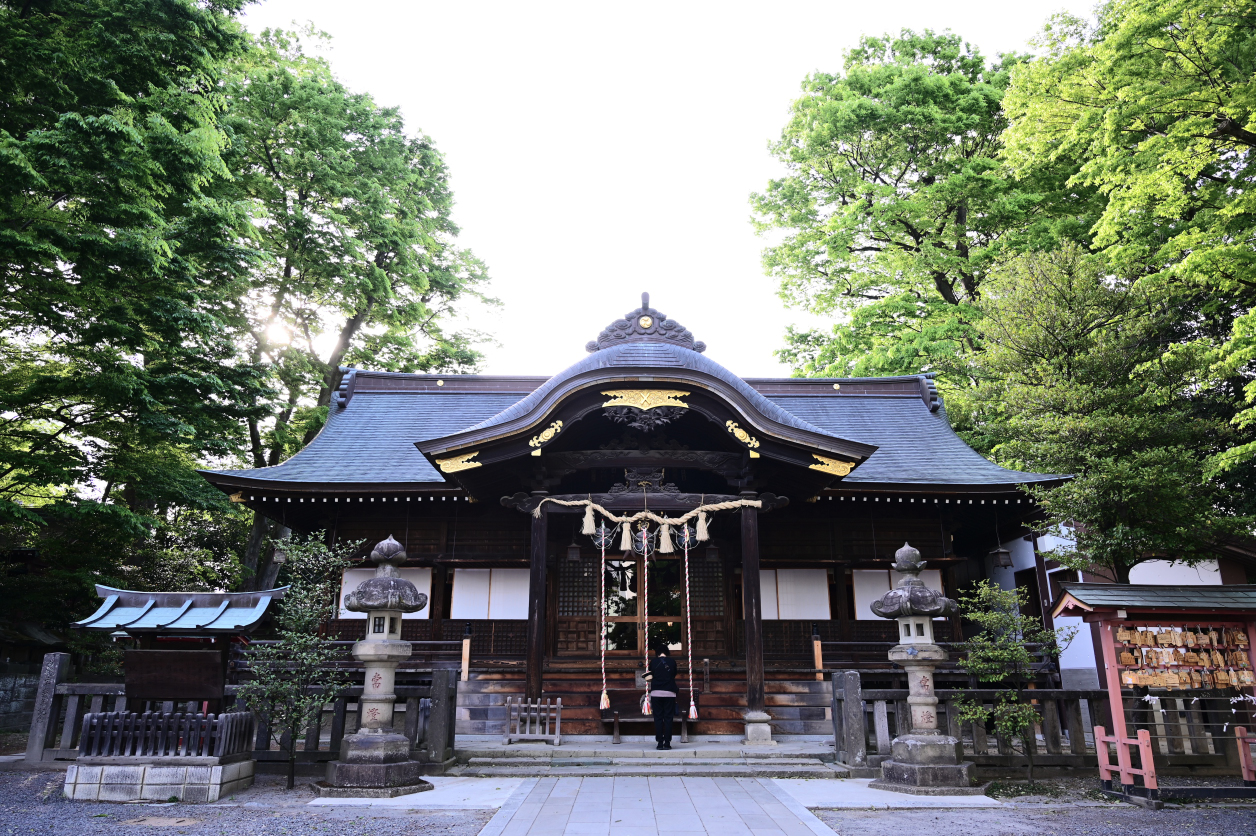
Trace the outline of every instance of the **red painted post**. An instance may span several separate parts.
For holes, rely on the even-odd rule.
[[[1111,771],[1111,767],[1107,745],[1109,739],[1106,735],[1106,729],[1102,726],[1094,726],[1094,735],[1096,752],[1100,777],[1104,781],[1111,781],[1112,776]]]
[[[1133,784],[1133,774],[1131,770],[1131,761],[1128,745],[1129,740],[1126,727],[1118,663],[1115,652],[1115,641],[1111,621],[1106,620],[1099,623],[1100,643],[1102,647],[1107,688],[1110,705],[1121,785],[1129,786]]]
[[[1150,790],[1158,789],[1149,730],[1138,731],[1138,743],[1140,754],[1141,768],[1144,786]]]
[[[1237,740],[1241,774],[1245,785],[1256,783],[1256,767],[1254,767],[1247,731],[1245,727],[1236,727],[1235,732]]]

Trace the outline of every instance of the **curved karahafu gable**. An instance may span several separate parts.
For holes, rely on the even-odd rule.
[[[730,371],[701,354],[706,345],[695,341],[691,333],[650,306],[645,294],[642,306],[604,329],[598,339],[588,344],[591,355],[550,379],[526,397],[488,419],[457,433],[416,443],[418,448],[446,474],[520,456],[537,454],[562,429],[593,411],[620,405],[644,411],[659,407],[681,407],[699,412],[743,445],[751,458],[769,458],[836,476],[846,475],[875,452],[876,447],[820,429],[782,409]]]

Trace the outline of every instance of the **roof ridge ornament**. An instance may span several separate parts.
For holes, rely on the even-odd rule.
[[[593,352],[627,342],[662,342],[680,346],[701,353],[705,351],[706,343],[695,340],[691,332],[659,311],[650,307],[648,293],[642,293],[642,306],[613,322],[601,332],[596,340],[586,344],[586,351]]]

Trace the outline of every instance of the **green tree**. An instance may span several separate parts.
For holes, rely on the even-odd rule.
[[[379,107],[369,95],[351,92],[335,78],[325,59],[306,54],[304,44],[314,33],[267,32],[258,39],[258,50],[242,61],[226,86],[234,191],[247,203],[254,220],[254,240],[263,256],[252,272],[250,297],[255,311],[247,342],[250,361],[268,367],[280,395],[262,415],[248,416],[252,466],[273,466],[309,442],[321,426],[347,363],[397,371],[466,371],[474,368],[481,356],[473,347],[479,334],[447,328],[461,303],[474,300],[491,302],[481,292],[488,279],[482,262],[454,243],[458,232],[450,217],[453,204],[445,162],[428,136],[407,134],[398,109]],[[257,516],[245,565],[261,579],[267,569],[260,549],[269,525]]]
[[[1117,271],[1151,285],[1177,285],[1176,294],[1196,293],[1196,308],[1187,314],[1202,324],[1166,351],[1206,352],[1213,369],[1200,386],[1246,389],[1248,404],[1256,404],[1256,162],[1256,5],[1249,0],[1114,0],[1101,7],[1094,27],[1066,15],[1055,17],[1042,38],[1043,60],[1017,68],[1005,104],[1010,121],[1006,153],[1014,171],[1029,170],[1048,162],[1079,166],[1071,182],[1078,188],[1098,188],[1106,197],[1106,206],[1094,229],[1094,242]],[[1213,469],[1233,468],[1256,456],[1256,442],[1248,438],[1217,452],[1209,463]],[[1233,417],[1240,428],[1256,425],[1256,405]]]
[[[118,557],[153,534],[178,509],[225,510],[228,503],[193,471],[199,459],[232,456],[243,440],[243,421],[265,393],[265,375],[239,357],[235,345],[249,334],[245,299],[250,248],[240,245],[249,220],[240,203],[218,197],[215,187],[229,174],[221,158],[228,138],[218,123],[223,99],[217,89],[227,63],[243,53],[248,43],[235,18],[244,2],[179,0],[0,0],[0,278],[0,535],[10,548],[37,547],[39,580],[26,576],[7,607],[58,624],[91,606],[93,581],[117,581],[125,574]]]
[[[268,726],[269,738],[285,750],[288,760],[287,790],[294,787],[297,744],[320,715],[326,703],[336,700],[349,682],[332,664],[343,656],[322,633],[323,624],[336,615],[341,578],[351,556],[360,544],[339,544],[328,548],[323,541],[324,535],[321,531],[304,538],[296,537],[284,543],[283,575],[289,587],[278,607],[277,621],[279,640],[270,644],[256,643],[248,650],[248,678],[239,685],[238,697]]]
[[[1245,497],[1206,470],[1209,458],[1235,442],[1225,407],[1200,394],[1208,363],[1199,353],[1179,349],[1182,325],[1196,309],[1191,301],[1112,275],[1105,260],[1068,245],[1053,253],[1021,255],[998,266],[986,286],[980,332],[986,348],[977,365],[980,383],[972,393],[975,426],[991,440],[993,456],[1005,465],[1074,477],[1057,488],[1035,491],[1055,531],[1076,541],[1076,549],[1054,556],[1069,565],[1106,574],[1112,581],[1127,583],[1132,566],[1157,557],[1194,564],[1211,557],[1217,542],[1250,526]]]
[[[1033,170],[1012,178],[999,160],[1005,123],[1001,103],[1012,70],[1026,59],[1008,54],[993,64],[955,34],[905,31],[900,36],[866,37],[846,55],[843,74],[816,73],[808,77],[780,141],[771,148],[789,173],[752,198],[757,229],[775,242],[764,251],[764,264],[787,303],[841,318],[831,334],[790,332],[783,357],[806,375],[914,373],[978,346],[975,306],[991,262],[1005,249],[1049,245],[1062,237],[1079,237],[1089,225],[1089,200],[1064,188],[1065,175],[1053,169]]]
[[[1033,786],[1035,746],[1025,743],[1028,737],[1035,734],[1035,727],[1041,720],[1038,710],[1027,698],[1027,688],[1042,664],[1056,661],[1077,633],[1077,628],[1047,629],[1040,618],[1023,615],[1028,601],[1028,590],[1024,588],[1004,590],[987,580],[981,580],[968,594],[960,596],[961,614],[978,627],[978,633],[961,645],[960,666],[981,683],[1005,686],[989,708],[983,703],[964,699],[958,701],[960,720],[982,723],[993,720],[996,734],[1000,741],[1020,740],[1022,752],[1026,758],[1028,783]]]

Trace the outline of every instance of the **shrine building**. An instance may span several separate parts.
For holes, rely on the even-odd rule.
[[[564,733],[603,733],[596,705],[600,690],[630,691],[648,646],[667,641],[687,692],[692,670],[701,733],[733,733],[744,711],[767,709],[777,733],[831,733],[822,701],[794,698],[816,687],[812,634],[823,639],[825,668],[883,668],[898,626],[868,608],[898,580],[890,568],[894,553],[907,541],[928,561],[922,580],[947,594],[991,574],[1003,542],[1028,535],[1041,515],[1023,486],[1059,483],[1060,477],[1005,469],[980,456],[955,434],[930,374],[876,378],[740,378],[707,356],[705,343],[643,299],[642,307],[611,323],[585,346],[588,355],[554,377],[407,374],[346,369],[323,429],[304,449],[276,467],[203,472],[209,481],[238,501],[293,530],[369,546],[391,535],[403,544],[409,560],[401,570],[432,603],[402,622],[403,640],[472,639],[471,677],[459,695],[459,733],[501,733],[498,694],[564,698]],[[335,626],[343,639],[363,638],[366,618],[343,609]],[[934,622],[937,641],[959,639],[957,617]],[[1039,607],[1052,599],[1040,558],[1034,594]],[[351,568],[345,575],[342,599],[373,571]]]

